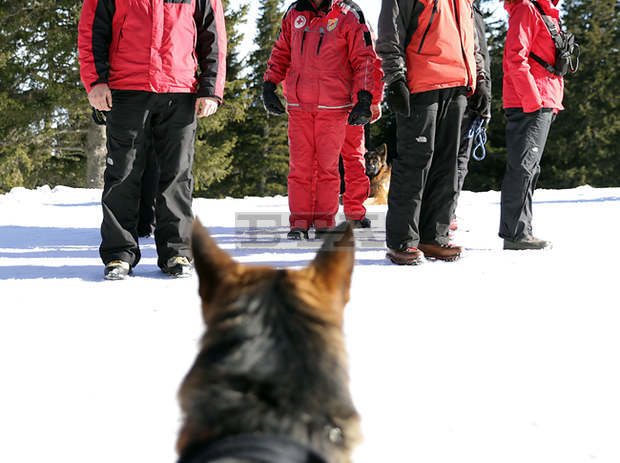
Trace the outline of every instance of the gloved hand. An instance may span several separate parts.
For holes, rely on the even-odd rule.
[[[277,95],[275,94],[276,86],[273,82],[265,81],[263,83],[263,87],[262,98],[264,106],[267,112],[274,115],[283,115],[286,111],[282,103]]]
[[[399,79],[388,85],[386,93],[386,101],[391,110],[396,113],[409,117],[410,113],[410,92],[406,83],[403,79]]]
[[[490,119],[491,109],[491,93],[489,88],[487,84],[483,82],[478,82],[475,92],[470,96],[468,103],[469,109],[481,117]]]
[[[353,126],[360,125],[364,125],[370,122],[372,117],[371,105],[372,103],[372,94],[367,91],[363,90],[358,92],[358,102],[353,108],[349,116],[348,120],[348,124]]]

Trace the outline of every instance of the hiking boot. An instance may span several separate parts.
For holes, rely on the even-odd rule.
[[[353,228],[363,228],[361,229],[371,228],[371,220],[366,217],[361,218],[363,219],[355,220],[351,220],[351,222],[353,226]]]
[[[176,256],[171,258],[167,260],[165,267],[161,270],[167,274],[174,277],[183,278],[190,277],[192,273],[193,266],[187,257],[180,256]]]
[[[518,240],[512,241],[514,240],[504,239],[503,250],[536,250],[548,248],[551,248],[551,243],[531,236],[527,236]]]
[[[287,240],[308,240],[308,231],[304,229],[300,228],[293,228],[288,232],[287,236]]]
[[[413,248],[408,248],[402,251],[390,248],[389,247],[387,251],[386,256],[392,263],[399,265],[418,265],[424,263],[424,255],[418,248],[412,247]]]
[[[454,261],[460,258],[462,250],[461,247],[450,244],[441,245],[435,244],[426,244],[420,243],[419,248],[424,254],[426,258],[440,260],[448,262]]]
[[[122,280],[124,279],[133,272],[129,263],[119,260],[114,260],[109,262],[105,265],[104,272],[104,278],[107,280]]]

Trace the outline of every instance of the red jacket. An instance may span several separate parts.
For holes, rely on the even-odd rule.
[[[554,65],[555,61],[555,44],[538,10],[529,0],[517,0],[511,3],[504,3],[509,15],[509,27],[507,33],[503,62],[503,108],[522,108],[524,112],[533,112],[543,107],[558,110],[564,109],[562,104],[564,85],[563,78],[549,72],[537,62],[529,58],[530,52],[533,52],[549,64]],[[559,11],[550,0],[538,0],[543,9],[559,29]]]
[[[277,84],[284,81],[284,95],[287,101],[288,109],[317,110],[348,110],[355,104],[358,91],[366,90],[373,94],[373,102],[381,102],[383,89],[380,61],[375,52],[371,33],[360,8],[351,0],[327,0],[325,7],[317,10],[311,0],[298,0],[291,5],[283,18],[280,34],[272,50],[264,80]]]
[[[377,49],[382,59],[387,83],[406,78],[410,91],[416,93],[445,88],[468,87],[470,95],[476,89],[477,73],[482,71],[476,68],[474,26],[472,0],[383,0],[381,14],[379,20],[379,37]]]
[[[181,93],[198,92],[198,96],[207,96],[222,99],[225,81],[226,35],[221,0],[84,0],[78,31],[78,43],[81,78],[88,93],[96,85],[106,83],[113,89],[132,90],[141,90],[158,93]],[[199,64],[201,73],[197,78],[196,71]]]

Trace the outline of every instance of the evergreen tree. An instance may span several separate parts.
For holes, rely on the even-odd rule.
[[[195,178],[195,193],[199,196],[221,196],[227,194],[222,187],[224,181],[233,170],[233,162],[239,142],[239,134],[238,127],[245,121],[248,104],[248,91],[242,74],[243,70],[243,64],[239,57],[238,48],[243,39],[243,34],[239,30],[248,11],[248,3],[243,3],[237,7],[234,2],[224,0],[227,36],[227,79],[225,88],[223,105],[218,109],[215,115],[200,119],[197,127],[193,173]]]
[[[0,110],[3,116],[0,120],[0,191],[5,191],[14,186],[32,187],[47,183],[54,185],[60,183],[77,186],[83,185],[85,164],[84,151],[85,137],[89,114],[84,106],[85,96],[79,81],[76,44],[80,4],[72,0],[27,0],[23,2],[1,2],[0,7]]]
[[[618,6],[617,0],[579,0],[566,3],[563,21],[566,29],[574,33],[581,48],[580,67],[576,74],[568,74],[565,79],[565,111],[561,111],[553,125],[543,159],[540,186],[548,188],[566,188],[586,184],[599,187],[620,185],[620,156],[618,156],[620,143],[620,119],[618,115],[618,99],[620,95],[619,71],[620,67],[619,53],[620,41]]]
[[[257,32],[255,39],[256,48],[249,56],[247,62],[249,73],[247,77],[248,104],[245,118],[237,123],[235,134],[239,139],[234,151],[232,163],[232,174],[218,186],[225,194],[240,197],[248,195],[262,196],[266,195],[285,194],[287,189],[288,157],[287,117],[270,116],[265,112],[261,99],[263,76],[274,43],[279,32],[282,15],[282,0],[261,0],[256,28]]]

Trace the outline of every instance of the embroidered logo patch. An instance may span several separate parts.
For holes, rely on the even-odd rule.
[[[301,15],[297,17],[294,23],[294,25],[296,29],[300,29],[304,27],[306,24],[306,17],[302,15]]]
[[[416,138],[416,141],[419,143],[425,143],[427,142],[427,138],[424,136],[420,136]]]
[[[338,22],[338,18],[333,18],[335,19],[329,19],[327,23],[327,31],[333,31],[336,27]]]

